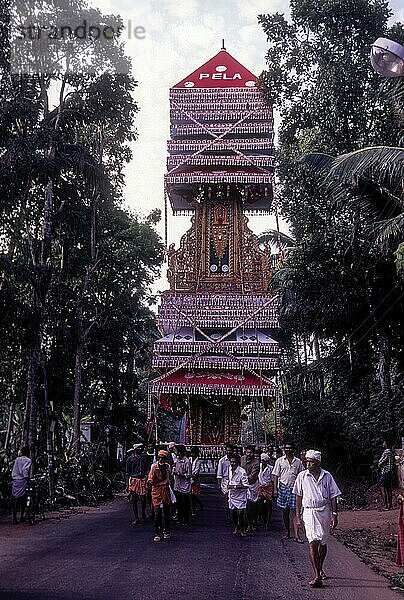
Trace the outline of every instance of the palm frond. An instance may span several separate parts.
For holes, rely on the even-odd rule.
[[[381,96],[392,102],[396,104],[402,103],[404,100],[404,77],[400,77],[396,78],[387,78],[382,82],[381,89]]]
[[[392,240],[402,241],[404,234],[404,212],[396,217],[379,222],[374,225],[372,233],[376,236],[376,241],[383,244]]]
[[[339,156],[331,163],[328,174],[326,178],[326,182],[332,179],[337,179],[341,182],[352,184],[356,182],[359,178],[366,178],[379,183],[386,181],[394,185],[401,184],[404,174],[404,148],[396,147],[377,146],[375,147],[369,147]]]
[[[286,234],[273,229],[270,229],[258,235],[260,243],[266,244],[270,244],[274,245],[279,246],[283,249],[287,247],[295,245],[295,240]]]
[[[308,166],[310,169],[319,174],[328,173],[336,157],[327,154],[321,153],[311,153],[303,156],[300,160],[301,163]]]

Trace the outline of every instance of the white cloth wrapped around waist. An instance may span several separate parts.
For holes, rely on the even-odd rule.
[[[239,489],[235,490],[230,488],[228,491],[228,498],[229,506],[230,510],[237,509],[245,509],[247,505],[248,493],[248,489]]]
[[[273,480],[272,471],[273,469],[271,465],[270,465],[263,469],[261,466],[261,469],[258,475],[258,480],[261,485],[266,485],[270,484]]]
[[[329,503],[321,507],[304,507],[303,512],[303,519],[307,538],[309,542],[318,541],[322,544],[326,544],[330,534],[331,518],[331,509]]]
[[[229,473],[229,480],[227,484],[231,486],[228,489],[229,509],[242,509],[246,508],[248,488],[248,478],[245,470],[238,466],[234,471],[230,466]]]
[[[26,480],[24,479],[14,479],[12,483],[12,496],[15,498],[19,498],[24,496],[27,490],[28,484]]]
[[[257,481],[256,483],[252,484],[249,485],[248,490],[247,496],[248,500],[252,501],[253,502],[257,502],[258,498],[259,488],[259,482]]]
[[[305,501],[303,505],[302,504],[303,509],[317,509],[321,510],[327,508],[331,509],[330,504],[330,500],[326,499],[313,499],[315,498],[308,500]]]

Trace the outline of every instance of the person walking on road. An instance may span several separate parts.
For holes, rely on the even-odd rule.
[[[384,504],[384,510],[392,510],[392,493],[394,474],[394,458],[390,442],[384,439],[382,444],[383,452],[378,462],[379,476],[379,484]]]
[[[192,516],[195,516],[197,507],[201,510],[203,509],[203,505],[199,497],[200,495],[200,471],[202,466],[202,462],[199,456],[199,448],[195,446],[191,448],[191,469],[192,473],[191,486],[191,508]]]
[[[168,451],[167,459],[167,463],[169,467],[170,474],[169,478],[170,488],[173,489],[174,487],[174,476],[173,471],[175,463],[177,459],[177,451],[175,442],[172,441],[167,444],[168,445],[160,448]],[[174,502],[171,508],[171,519],[177,522],[177,504],[178,503]]]
[[[138,504],[140,499],[141,507],[143,521],[147,518],[145,512],[146,508],[146,481],[148,473],[149,472],[147,455],[143,451],[143,444],[139,443],[133,446],[130,451],[132,453],[127,460],[126,466],[127,482],[127,489],[129,493],[129,499],[131,500],[134,517],[133,526],[140,522],[139,517]]]
[[[170,512],[172,501],[169,484],[169,478],[168,451],[160,449],[157,456],[158,461],[152,465],[148,478],[147,484],[151,489],[152,502],[154,509],[154,516],[155,532],[154,541],[159,542],[162,538],[166,539],[170,538],[169,528],[170,520]]]
[[[246,447],[244,456],[241,457],[240,466],[246,471],[249,484],[247,506],[247,517],[248,525],[247,532],[251,533],[255,530],[257,522],[257,515],[258,505],[257,507],[259,486],[258,478],[260,467],[260,463],[255,457],[255,450],[254,446],[250,445]]]
[[[20,456],[15,459],[12,471],[12,488],[13,510],[13,523],[16,524],[18,522],[17,517],[18,510],[20,510],[20,522],[24,521],[24,517],[26,500],[28,483],[29,480],[32,461],[30,457],[30,450],[28,446],[22,448]]]
[[[258,505],[259,515],[263,522],[265,529],[269,529],[268,528],[272,515],[273,481],[272,473],[273,468],[270,455],[266,453],[261,453],[261,465],[258,477],[259,486],[258,499]]]
[[[272,474],[274,481],[274,498],[277,498],[277,505],[283,512],[283,518],[285,526],[287,532],[283,539],[290,539],[291,518],[294,531],[294,538],[297,543],[304,543],[300,537],[295,518],[296,502],[295,496],[292,491],[297,475],[305,469],[301,460],[294,455],[293,443],[286,443],[284,449],[284,456],[280,457],[276,460]]]
[[[323,566],[327,551],[327,542],[330,530],[335,528],[338,522],[337,503],[337,498],[341,493],[331,474],[321,468],[321,453],[316,450],[307,450],[306,456],[307,469],[298,474],[293,489],[296,499],[296,524],[300,529],[302,517],[305,527],[306,534],[309,544],[309,555],[314,574],[313,579],[309,581],[309,585],[315,588],[322,587],[324,575]]]
[[[173,471],[174,477],[174,491],[177,501],[177,514],[178,522],[183,525],[189,525],[190,511],[191,480],[192,476],[192,471],[190,459],[186,455],[186,449],[184,445],[178,443],[177,448],[177,459],[174,465]]]
[[[217,472],[217,480],[219,489],[223,495],[225,501],[225,505],[227,517],[227,519],[230,523],[230,517],[228,501],[228,487],[229,477],[230,461],[231,457],[235,454],[235,448],[231,443],[226,443],[225,447],[226,451],[225,455],[219,459],[218,463]]]
[[[245,526],[247,502],[249,483],[247,473],[240,465],[240,459],[238,455],[235,455],[230,458],[229,479],[227,487],[228,491],[228,500],[232,521],[235,527],[234,532],[235,534],[240,533],[241,537],[246,537]]]

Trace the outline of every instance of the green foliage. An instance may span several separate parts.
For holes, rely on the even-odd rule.
[[[288,383],[285,397],[287,410],[283,412],[283,421],[285,429],[293,438],[299,448],[319,447],[323,449],[325,463],[346,473],[357,475],[367,475],[376,481],[376,471],[373,458],[380,452],[382,437],[391,433],[391,428],[386,417],[392,411],[397,430],[404,428],[402,405],[399,401],[401,389],[399,384],[393,387],[392,399],[387,398],[375,390],[368,372],[364,369],[360,382],[356,381],[357,373],[352,373],[344,362],[347,358],[342,355],[331,367],[313,363],[312,370],[296,369],[288,375]],[[392,407],[389,405],[394,400]]]
[[[119,40],[107,49],[94,46],[91,56],[93,68],[86,74],[81,68],[88,57],[79,53],[70,57],[77,67],[73,73],[62,67],[49,74],[10,74],[6,39],[7,15],[2,13],[0,49],[0,332],[3,342],[0,348],[0,441],[13,456],[24,438],[40,456],[46,447],[47,411],[56,423],[54,438],[56,452],[61,458],[69,449],[66,435],[75,423],[73,411],[74,396],[83,416],[89,416],[105,428],[112,422],[122,442],[144,418],[145,390],[143,385],[155,329],[150,286],[158,274],[163,256],[163,246],[154,228],[160,217],[159,210],[142,219],[123,207],[124,167],[131,157],[130,145],[136,138],[135,119],[138,108],[134,98],[136,85],[129,68],[115,73],[116,65],[129,64]],[[72,0],[68,12],[79,17],[88,14],[102,21],[103,17],[82,3]],[[60,2],[25,1],[62,19]],[[80,386],[75,385],[80,371]]]
[[[304,446],[318,444],[334,462],[356,466],[379,450],[377,436],[386,431],[398,435],[403,426],[398,408],[401,402],[397,392],[402,375],[402,295],[390,242],[399,232],[403,193],[397,194],[401,171],[400,112],[397,101],[401,87],[396,85],[380,87],[380,79],[370,68],[369,47],[375,39],[382,36],[400,40],[404,32],[401,25],[388,26],[389,10],[387,2],[377,0],[296,0],[291,2],[291,22],[279,14],[259,16],[260,22],[268,38],[267,71],[262,74],[269,100],[280,110],[282,118],[278,136],[277,170],[279,179],[279,203],[283,217],[287,220],[294,243],[290,244],[283,263],[275,274],[274,285],[283,292],[281,319],[286,347],[283,389],[288,410],[284,414],[285,432],[290,431]],[[333,181],[324,186],[325,174]],[[373,146],[382,146],[377,157]]]

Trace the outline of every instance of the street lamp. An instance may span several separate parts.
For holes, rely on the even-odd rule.
[[[386,38],[378,38],[372,45],[370,58],[373,69],[379,74],[385,77],[399,77],[404,76],[404,46]]]

